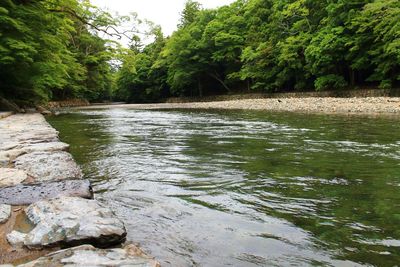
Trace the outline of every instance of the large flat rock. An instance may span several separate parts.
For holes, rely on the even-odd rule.
[[[0,120],[0,167],[10,167],[15,159],[23,154],[35,152],[47,152],[64,151],[68,150],[69,145],[58,140],[58,132],[48,124],[42,115],[38,114],[16,114]]]
[[[5,167],[9,165],[18,157],[24,154],[35,152],[47,152],[66,151],[69,149],[69,145],[65,143],[57,141],[58,142],[53,142],[31,143],[20,143],[16,145],[13,143],[5,143],[2,148],[0,145],[0,159],[5,162],[1,166]]]
[[[29,205],[36,202],[43,200],[50,199],[58,197],[80,197],[89,199],[93,197],[91,185],[88,180],[62,180],[64,181],[51,182],[39,184],[20,184],[15,186],[9,187],[0,188],[0,204],[5,204],[17,206],[24,205]]]
[[[58,132],[48,124],[44,118],[41,114],[17,114],[8,117],[4,119],[0,120],[0,140],[3,140],[5,142],[13,142],[22,143],[26,142],[30,143],[35,142],[54,142],[58,141]]]
[[[78,179],[83,177],[81,170],[72,157],[69,153],[62,151],[56,152],[35,152],[26,154],[19,157],[14,161],[15,168],[26,171],[30,175],[38,182],[51,181],[55,181],[74,178],[74,179]]]
[[[0,188],[3,187],[12,186],[17,185],[28,179],[28,176],[26,172],[22,170],[15,169],[9,168],[0,168]],[[0,197],[2,196],[0,193]]]
[[[69,145],[63,142],[55,141],[57,142],[49,142],[31,143],[21,147],[20,149],[24,151],[25,153],[38,152],[49,152],[62,151],[66,151],[69,149]]]
[[[123,222],[118,219],[111,210],[95,200],[90,200],[74,197],[63,197],[60,198],[36,202],[28,207],[25,212],[29,220],[34,226],[33,230],[26,234],[22,234],[22,238],[17,239],[17,245],[20,243],[30,248],[37,248],[60,245],[66,246],[70,246],[82,244],[92,244],[99,247],[106,247],[121,243],[125,240],[126,232]],[[16,236],[21,238],[21,233],[14,231],[7,236],[8,241],[13,241]]]
[[[102,267],[103,266],[124,267],[128,266],[135,267],[160,267],[159,263],[153,259],[147,256],[139,249],[133,245],[129,245],[124,248],[100,250],[88,245],[85,245],[55,252],[26,264],[19,265],[19,267],[33,267],[66,266],[74,267],[81,266]]]

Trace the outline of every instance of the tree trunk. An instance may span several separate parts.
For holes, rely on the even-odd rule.
[[[9,111],[11,111],[19,113],[21,112],[21,110],[15,103],[4,98],[0,96],[0,110]]]
[[[355,84],[355,72],[350,66],[349,68],[349,72],[350,84],[353,88]]]
[[[228,92],[231,92],[230,88],[226,85],[222,79],[218,77],[218,75],[212,73],[208,73],[211,77],[218,81]]]
[[[203,90],[200,78],[198,78],[198,87],[199,97],[203,97]]]

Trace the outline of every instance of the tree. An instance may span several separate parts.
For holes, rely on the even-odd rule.
[[[104,40],[97,35],[99,31],[104,33],[108,31],[114,36],[121,33],[113,30],[118,22],[118,18],[114,19],[107,13],[101,11],[90,5],[89,1],[67,0],[24,0],[4,0],[0,4],[0,91],[3,96],[17,100],[24,104],[31,104],[52,99],[56,99],[72,97],[82,97],[92,100],[107,97],[109,93],[111,78],[111,67],[108,62],[112,57],[112,52],[109,47],[109,41]]]
[[[230,5],[210,10],[204,10],[197,2],[191,1],[186,2],[178,29],[166,41],[157,57],[152,57],[146,52],[147,48],[136,50],[141,56],[136,55],[136,66],[146,65],[148,69],[160,68],[166,80],[160,78],[159,85],[174,96],[199,96],[222,93],[228,93],[239,88],[273,92],[301,90],[327,90],[353,88],[360,86],[374,86],[379,84],[383,89],[398,85],[400,79],[399,70],[399,31],[399,1],[391,0],[361,0],[357,1],[343,0],[314,1],[308,0],[238,0]],[[145,77],[154,80],[151,75],[142,75],[140,81],[144,82]],[[156,87],[155,83],[146,84],[151,88]]]
[[[157,60],[160,56],[161,51],[166,43],[160,27],[155,25],[151,32],[154,38],[153,42],[145,47],[142,51],[136,46],[132,45],[131,49],[125,50],[122,56],[122,66],[118,73],[117,83],[118,85],[117,97],[120,99],[131,102],[154,102],[166,97],[169,93],[166,83],[167,75],[165,67],[163,65],[157,64]],[[134,41],[137,43],[138,39]]]
[[[351,47],[350,51],[353,57],[352,67],[360,71],[365,71],[369,74],[366,80],[380,83],[380,87],[385,88],[390,88],[394,85],[399,84],[400,78],[400,2],[395,0],[377,0],[365,5],[357,15],[351,22],[352,29],[355,33],[353,42],[349,42]]]
[[[188,0],[185,2],[185,6],[181,14],[180,23],[179,21],[178,27],[181,28],[188,26],[195,21],[197,16],[200,12],[201,8],[201,4],[195,1],[189,0]]]

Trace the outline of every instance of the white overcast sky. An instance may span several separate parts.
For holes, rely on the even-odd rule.
[[[180,13],[183,9],[186,0],[91,0],[91,3],[101,8],[105,8],[112,12],[117,12],[121,15],[126,15],[132,12],[136,12],[141,19],[147,19],[162,27],[164,35],[170,35],[175,30],[180,18]],[[234,0],[197,0],[197,2],[201,3],[204,8],[213,8],[234,2]]]

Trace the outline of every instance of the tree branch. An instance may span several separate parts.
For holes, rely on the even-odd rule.
[[[74,10],[66,8],[62,8],[60,9],[51,9],[47,10],[50,12],[57,13],[65,13],[70,15],[77,19],[84,24],[87,25],[95,30],[99,32],[102,32],[111,37],[117,37],[119,40],[123,38],[121,37],[125,37],[132,41],[132,36],[129,36],[128,33],[135,33],[139,34],[142,32],[131,30],[119,31],[116,27],[112,25],[108,25],[105,29],[98,26],[90,22],[88,18],[85,18],[77,14]],[[108,31],[110,30],[114,31],[112,32]]]

